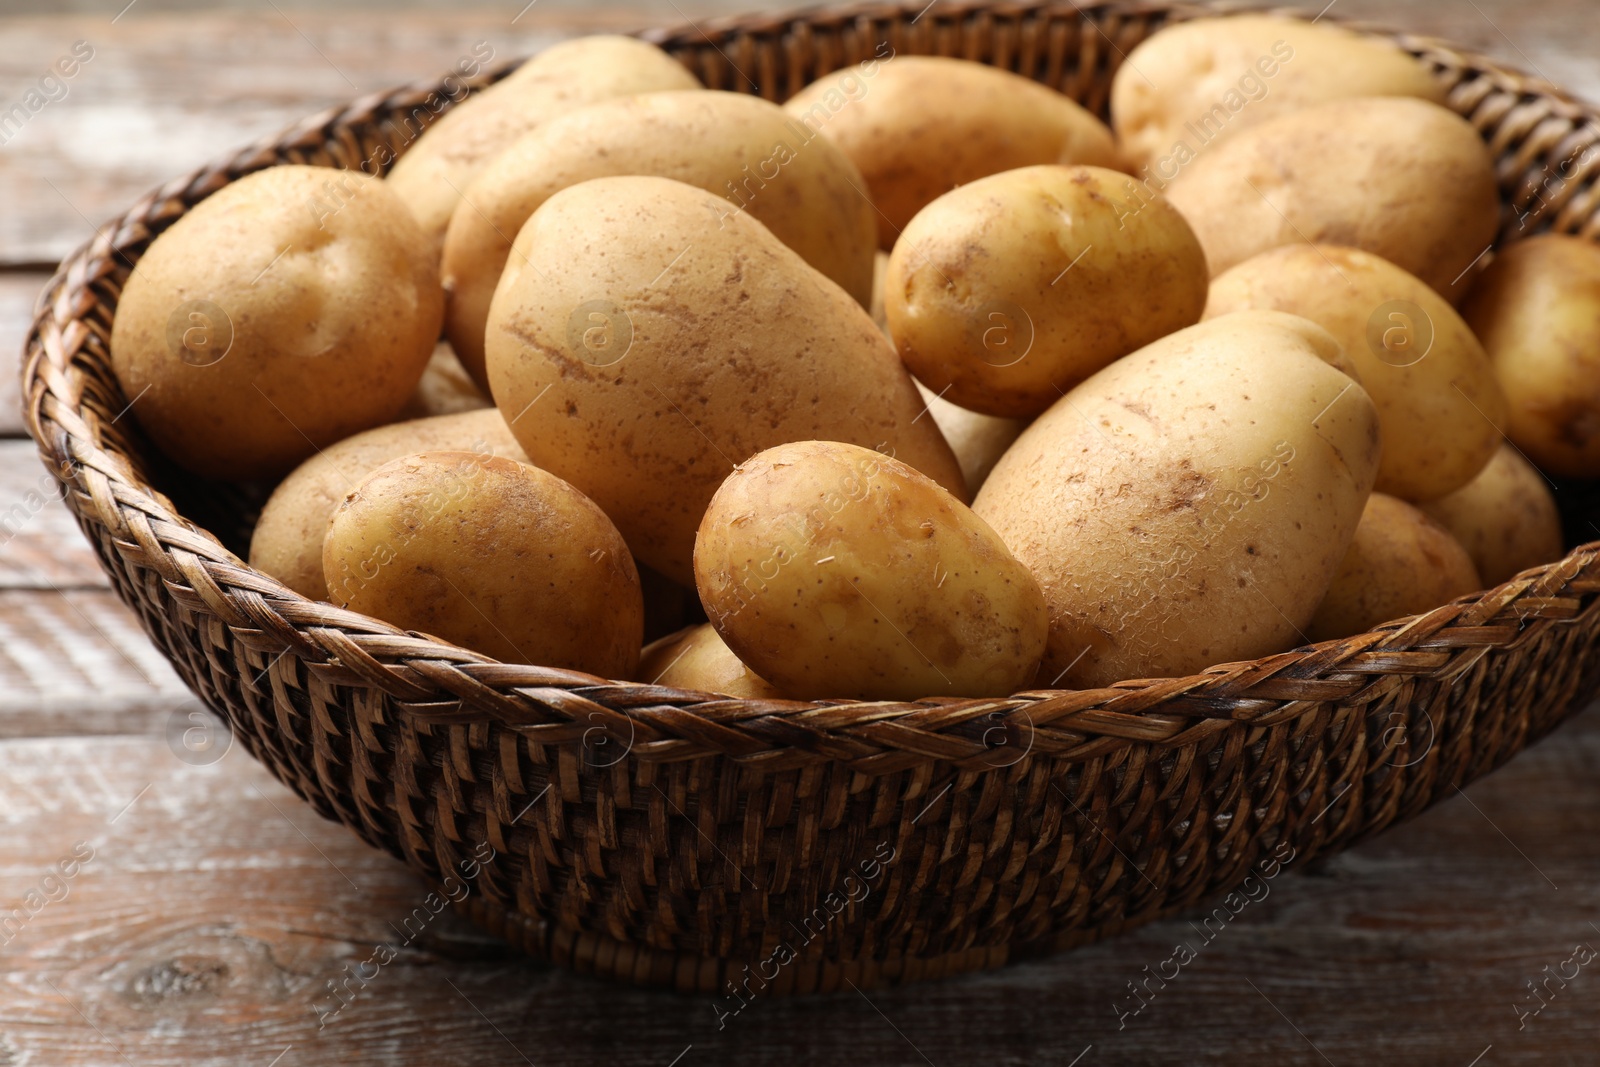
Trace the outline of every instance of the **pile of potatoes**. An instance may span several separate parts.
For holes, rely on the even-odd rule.
[[[979,697],[1188,674],[1420,614],[1562,555],[1561,526],[1547,477],[1600,478],[1600,247],[1569,236],[1537,235],[1491,252],[1501,219],[1493,159],[1429,70],[1387,41],[1283,17],[1200,18],[1161,30],[1129,54],[1111,88],[1110,124],[1035,81],[967,61],[878,52],[811,85],[785,104],[705,89],[670,56],[631,38],[591,37],[555,46],[426,127],[382,180],[357,170],[278,165],[224,186],[157,237],[125,284],[111,336],[111,360],[142,432],[176,464],[209,479],[278,481],[254,532],[249,562],[294,590],[505,660],[737,697],[767,699]]]

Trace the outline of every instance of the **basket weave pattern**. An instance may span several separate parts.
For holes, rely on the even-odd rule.
[[[1491,590],[1371,633],[1187,677],[989,700],[931,700],[908,704],[734,700],[491,660],[298,595],[248,565],[172,503],[184,484],[140,436],[109,365],[107,342],[120,288],[148,243],[198,201],[241,175],[282,162],[358,167],[413,138],[435,85],[363,97],[151,193],[65,262],[40,299],[22,376],[28,426],[116,588],[184,678],[256,757],[316,808],[435,881],[460,870],[486,840],[498,855],[475,880],[464,910],[522,947],[587,972],[716,991],[787,943],[800,954],[771,980],[777,993],[933,977],[1078,943],[1180,909],[1235,886],[1276,848],[1292,846],[1297,863],[1336,850],[1410,817],[1511,757],[1593,696],[1600,683],[1597,544]],[[940,0],[732,19],[644,35],[676,55],[710,87],[784,98],[826,71],[870,57],[884,40],[899,54],[956,55],[1027,74],[1104,113],[1111,75],[1126,52],[1164,23],[1208,11],[1188,5]],[[1499,161],[1508,241],[1536,229],[1600,232],[1600,148],[1600,115],[1552,87],[1435,41],[1396,37],[1452,84],[1451,104],[1480,130]]]

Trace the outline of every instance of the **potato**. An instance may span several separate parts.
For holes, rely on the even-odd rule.
[[[1171,180],[1180,146],[1192,153],[1207,150],[1228,137],[1268,119],[1337,99],[1378,96],[1415,97],[1444,105],[1447,91],[1427,68],[1388,39],[1358,34],[1331,23],[1268,15],[1247,14],[1220,18],[1201,18],[1166,26],[1130,52],[1113,79],[1111,94],[1113,125],[1125,156],[1150,180]]]
[[[909,223],[891,253],[885,288],[888,325],[902,359],[919,380],[957,405],[986,414],[1016,418],[1037,416],[1071,387],[1119,357],[1198,321],[1205,304],[1209,274],[1200,244],[1182,216],[1147,186],[1121,173],[1094,167],[1034,166],[999,173],[948,192],[922,209]]]
[[[782,694],[736,657],[709,623],[689,627],[660,639],[643,649],[638,675],[641,681],[654,685],[707,692],[742,699],[782,699]]]
[[[650,44],[628,37],[601,35],[562,41],[537,54],[496,84],[452,107],[425,129],[399,158],[386,180],[411,209],[428,237],[435,264],[438,260],[447,226],[461,196],[484,166],[521,136],[554,116],[594,102],[646,92],[700,88],[700,83],[680,63]]]
[[[1586,479],[1600,478],[1600,246],[1587,239],[1547,233],[1512,244],[1500,252],[1475,285],[1464,307],[1465,319],[1482,340],[1509,401],[1508,436],[1539,468],[1558,476]]]
[[[1378,468],[1379,444],[1377,413],[1365,391],[1328,362],[1339,353],[1333,337],[1310,321],[1278,312],[1248,311],[1191,326],[1124,358],[1081,384],[1035,421],[998,463],[973,506],[1042,585],[1051,615],[1049,642],[1038,685],[1096,688],[1125,678],[1186,675],[1220,662],[1271,655],[1298,643],[1351,542]]]
[[[402,420],[457,413],[491,407],[492,403],[467,373],[447,343],[441,341],[436,347],[417,388],[401,413]]]
[[[901,462],[856,445],[803,440],[769,449],[743,463],[718,489],[700,526],[694,552],[695,582],[710,621],[738,658],[782,691],[796,696],[907,700],[930,696],[1006,696],[1033,680],[1045,642],[1048,619],[1039,586],[989,527],[935,482]]]
[[[1264,121],[1185,161],[1181,174],[1161,191],[1191,224],[1202,243],[1213,277],[1270,248],[1297,243],[1324,243],[1353,247],[1376,254],[1414,275],[1456,304],[1468,286],[1467,272],[1489,247],[1498,228],[1499,202],[1492,158],[1473,128],[1453,113],[1426,101],[1409,98],[1364,98],[1331,102]]]
[[[418,385],[438,335],[443,306],[438,277],[416,222],[383,182],[355,172],[287,164],[255,172],[219,189],[175,222],[149,246],[121,293],[111,335],[111,362],[135,417],[153,442],[178,465],[210,478],[243,480],[280,475],[316,451],[361,430],[394,420]]]
[[[1420,280],[1375,255],[1336,246],[1296,244],[1271,249],[1236,266],[1213,281],[1205,317],[1212,318],[1255,307],[1295,313],[1323,325],[1341,344],[1378,410],[1384,445],[1376,490],[1412,501],[1434,499],[1461,487],[1474,478],[1499,447],[1507,403],[1483,348],[1451,305]]]
[[[1419,505],[1424,512],[1452,533],[1470,555],[1484,585],[1499,586],[1524,570],[1560,559],[1565,554],[1561,518],[1548,481],[1509,444],[1502,446],[1475,480],[1446,497]]]
[[[1352,542],[1326,594],[1305,632],[1312,641],[1330,640],[1363,633],[1383,623],[1427,612],[1480,588],[1479,574],[1465,548],[1444,528],[1415,507],[1389,495],[1375,492],[1369,497]]]
[[[476,381],[484,382],[483,341],[489,305],[516,235],[533,211],[556,191],[590,178],[621,175],[656,175],[692,184],[726,199],[723,212],[747,211],[807,262],[840,285],[866,307],[871,299],[877,219],[856,168],[833,143],[803,128],[773,103],[739,93],[695,91],[656,93],[595,104],[544,123],[494,160],[467,190],[446,234],[442,272],[447,293],[446,326],[452,345]]]
[[[975,496],[999,459],[1026,427],[1026,421],[986,415],[968,410],[943,399],[918,382],[918,387],[927,409],[927,417],[932,417],[955,454],[962,471],[969,498]]]
[[[659,176],[599,178],[560,190],[540,207],[521,230],[491,307],[487,336],[487,364],[493,395],[531,461],[576,485],[605,509],[643,562],[689,585],[695,529],[724,475],[758,451],[792,440],[831,439],[886,449],[964,497],[962,471],[932,419],[917,417],[924,408],[910,376],[862,307],[747,214],[728,215],[724,198]]]
[[[560,478],[514,460],[460,451],[430,451],[393,460],[367,475],[339,506],[329,525],[323,549],[333,602],[399,626],[436,636],[503,661],[577,670],[607,678],[629,679],[637,667],[643,628],[643,607],[636,567],[619,534],[598,507]]]
[[[262,510],[252,536],[249,559],[251,566],[272,576],[300,594],[317,601],[329,598],[321,551],[329,522],[340,502],[368,474],[392,460],[423,451],[469,451],[522,460],[526,458],[496,409],[488,409],[391,424],[358,434],[328,447],[303,463],[278,485]]]
[[[953,188],[1005,170],[1047,163],[1084,164],[1115,168],[1123,166],[1108,127],[1069,98],[1030,79],[970,61],[942,57],[882,55],[825,76],[800,91],[783,106],[808,129],[832,139],[859,167],[878,213],[879,245],[887,251],[918,210]]]

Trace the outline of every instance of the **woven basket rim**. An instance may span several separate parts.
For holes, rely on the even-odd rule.
[[[139,476],[128,455],[106,444],[97,416],[82,407],[86,374],[71,358],[97,300],[92,286],[138,258],[128,248],[149,238],[148,219],[158,205],[192,196],[195,202],[245,173],[280,162],[277,153],[439,83],[421,82],[324,110],[233,155],[155,188],[64,260],[38,299],[24,351],[21,386],[27,426],[87,534],[93,521],[112,529],[120,553],[179,585],[264,654],[296,651],[304,660],[342,671],[342,680],[383,689],[402,707],[426,709],[432,722],[530,724],[530,707],[559,707],[561,722],[581,717],[620,737],[645,728],[653,759],[674,760],[717,754],[755,759],[791,748],[819,759],[847,759],[860,770],[901,768],[938,759],[969,767],[993,766],[990,736],[998,722],[1012,742],[1025,729],[1030,750],[1042,738],[1053,755],[1086,756],[1142,741],[1174,746],[1205,732],[1298,717],[1329,701],[1366,702],[1379,698],[1404,676],[1456,676],[1493,649],[1514,647],[1529,620],[1567,621],[1579,615],[1582,595],[1600,591],[1584,574],[1600,555],[1600,541],[1579,545],[1562,558],[1418,616],[1387,623],[1371,631],[1174,678],[1134,679],[1087,690],[1034,689],[988,699],[930,698],[917,701],[750,700],[634,682],[605,680],[574,671],[506,663],[298,594],[231,553],[213,534],[181,515],[166,496]],[[900,18],[920,10],[936,24],[997,15],[1020,18],[1052,12],[1154,14],[1176,21],[1204,15],[1266,13],[1306,20],[1308,11],[1243,4],[1106,0],[936,0],[888,0],[718,18],[636,34],[666,49],[827,21]],[[1544,105],[1581,129],[1600,130],[1600,110],[1548,82],[1441,40],[1340,18],[1346,27],[1387,37],[1427,62],[1459,69]],[[516,58],[467,80],[473,92],[499,79],[523,61]],[[644,708],[674,710],[669,719],[639,717]],[[164,225],[188,211],[191,203],[161,215]],[[804,720],[803,732],[784,728],[791,720]],[[114,311],[114,295],[98,301]]]

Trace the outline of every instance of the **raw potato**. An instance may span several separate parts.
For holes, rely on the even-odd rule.
[[[406,420],[477,410],[492,406],[491,402],[467,373],[447,343],[439,342],[413,395],[399,417]]]
[[[620,536],[598,507],[561,479],[515,460],[458,451],[436,451],[407,456],[384,465],[365,477],[334,513],[324,544],[324,571],[345,577],[333,582],[334,602],[403,628],[430,634],[503,661],[577,670],[612,679],[630,679],[637,666],[643,629],[643,607],[637,570]]]
[[[1044,647],[1048,620],[1038,584],[987,525],[936,483],[904,464],[859,446],[823,441],[803,441],[774,447],[748,460],[719,487],[700,527],[694,555],[696,585],[711,622],[739,659],[782,691],[799,697],[909,700],[929,696],[1006,696],[1032,681]]]
[[[1586,479],[1600,478],[1600,246],[1586,239],[1548,233],[1512,244],[1498,254],[1475,286],[1463,308],[1466,319],[1482,340],[1510,403],[1506,433],[1538,467],[1556,476]]]
[[[446,228],[463,192],[490,160],[544,120],[594,102],[646,92],[700,88],[700,83],[681,64],[650,44],[631,38],[603,34],[560,42],[537,54],[496,84],[450,108],[424,131],[394,166],[386,180],[412,210],[428,238],[435,264],[440,256]]]
[[[822,77],[790,99],[784,108],[809,130],[820,132],[842,148],[861,171],[878,212],[879,247],[888,250],[916,212],[950,189],[1002,171],[1038,164],[1082,164],[1118,168],[1123,165],[1109,130],[1099,119],[1067,97],[1027,78],[966,60],[923,56],[894,56],[892,52]]]
[[[694,91],[657,93],[596,104],[546,122],[496,158],[472,184],[446,232],[442,273],[447,293],[446,326],[453,347],[475,379],[484,383],[483,344],[489,305],[516,235],[536,208],[558,190],[591,178],[622,175],[655,175],[688,183],[725,198],[724,213],[745,210],[794,251],[866,306],[871,300],[877,217],[864,193],[863,179],[849,159],[828,140],[810,133],[772,103],[740,93]]]
[[[1026,421],[981,414],[961,407],[941,398],[918,382],[918,389],[927,407],[927,416],[932,417],[955,454],[962,471],[969,498],[975,496],[999,459],[1028,425]]]
[[[1373,493],[1368,500],[1353,540],[1323,600],[1305,631],[1311,641],[1325,641],[1363,633],[1385,622],[1425,613],[1481,588],[1478,573],[1466,549],[1443,527],[1412,505],[1383,493]]]
[[[1348,548],[1376,474],[1380,449],[1376,410],[1364,390],[1330,364],[1338,342],[1310,321],[1278,312],[1252,311],[1200,323],[1129,355],[1083,383],[1034,422],[997,465],[973,506],[1042,584],[1050,612],[1050,641],[1038,682],[1042,687],[1098,687],[1123,679],[1191,674],[1217,663],[1270,655],[1297,644]]]
[[[1172,180],[1182,146],[1191,153],[1206,150],[1239,132],[1271,118],[1337,99],[1380,96],[1415,97],[1444,105],[1446,89],[1421,63],[1387,39],[1361,35],[1328,22],[1312,23],[1303,19],[1250,14],[1219,18],[1200,18],[1165,27],[1131,51],[1113,79],[1111,97],[1113,125],[1124,153],[1147,179]]]
[[[111,335],[111,363],[137,420],[157,446],[183,468],[216,479],[245,480],[280,475],[316,451],[354,433],[396,419],[416,388],[438,337],[443,307],[436,267],[409,212],[382,182],[357,172],[286,164],[264,169],[223,187],[180,218],[150,245],[122,291]]]
[[[1073,386],[1119,357],[1198,321],[1205,306],[1209,273],[1199,242],[1181,215],[1145,184],[1119,172],[1093,167],[1033,166],[985,177],[940,196],[911,219],[892,251],[885,286],[888,324],[901,358],[921,382],[959,406],[992,415],[1023,419],[1041,413]]]
[[[793,440],[830,439],[883,448],[964,497],[963,473],[932,419],[918,417],[924,406],[908,373],[862,307],[746,214],[726,215],[725,199],[669,179],[635,176],[597,179],[566,188],[546,201],[522,229],[491,308],[486,347],[492,394],[532,462],[570,481],[604,508],[642,561],[685,584],[691,583],[694,536],[706,506],[728,472],[760,450]],[[560,263],[561,270],[533,270],[529,263]]]
[[[251,566],[272,576],[300,594],[315,600],[328,599],[328,588],[323,569],[323,542],[331,517],[341,501],[373,470],[401,457],[424,451],[467,451],[500,456],[520,461],[526,459],[496,408],[390,424],[346,438],[305,461],[278,486],[263,508],[252,536],[249,561]]]
[[[1295,244],[1273,249],[1236,266],[1213,281],[1206,318],[1252,308],[1280,310],[1304,316],[1324,327],[1339,341],[1378,410],[1384,445],[1376,489],[1412,502],[1438,498],[1472,481],[1501,444],[1507,402],[1481,344],[1451,305],[1421,281],[1377,256],[1347,248]]]
[[[659,639],[644,649],[639,668],[639,679],[647,684],[707,692],[742,699],[782,699],[782,693],[748,668],[728,647],[708,622]]]
[[[1270,248],[1297,243],[1325,243],[1359,248],[1391,261],[1457,304],[1469,285],[1468,271],[1490,245],[1498,228],[1499,202],[1492,157],[1474,129],[1454,113],[1423,100],[1390,97],[1335,101],[1265,121],[1198,155],[1162,191],[1200,236],[1213,277]]]
[[[1441,499],[1420,505],[1423,511],[1450,531],[1469,553],[1485,586],[1497,586],[1526,569],[1559,560],[1564,553],[1561,519],[1554,496],[1545,478],[1510,445],[1502,445],[1482,472],[1468,485]]]

